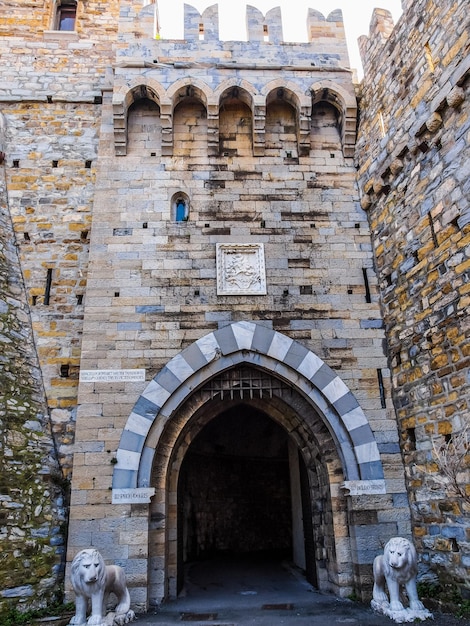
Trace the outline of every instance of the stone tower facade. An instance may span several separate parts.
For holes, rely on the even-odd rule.
[[[176,595],[183,581],[184,561],[211,553],[287,550],[321,589],[345,595],[370,584],[372,559],[388,535],[410,533],[410,523],[383,342],[384,338],[367,221],[356,197],[354,155],[356,104],[340,12],[308,15],[309,43],[284,43],[279,10],[263,14],[247,8],[247,42],[220,42],[216,5],[201,14],[186,6],[184,42],[154,39],[154,6],[122,1],[113,76],[104,87],[85,303],[69,529],[69,557],[89,544],[101,546],[107,558],[127,565],[136,605],[146,609]],[[303,511],[308,511],[309,527],[302,526]],[[245,487],[259,473],[256,489]],[[274,503],[267,513],[263,497]]]
[[[469,598],[470,536],[469,513],[470,500],[467,444],[470,425],[469,400],[469,317],[470,223],[469,30],[468,8],[465,2],[403,1],[403,15],[395,27],[388,11],[375,10],[369,35],[360,41],[365,73],[361,103],[361,122],[357,147],[361,204],[368,214],[379,280],[392,377],[392,383],[412,514],[413,535],[423,563],[434,574],[432,579],[453,594],[456,588],[464,598]],[[462,455],[462,464],[454,474],[458,484],[457,491],[442,479],[442,471],[432,450],[451,445],[453,440],[460,441],[460,450],[450,447],[449,453]]]
[[[377,185],[377,203],[369,180],[383,156],[373,141],[375,59],[386,42],[371,40],[363,100],[363,110],[359,152],[361,196],[356,181],[357,89],[352,80],[341,13],[337,10],[326,17],[311,9],[307,17],[308,43],[284,42],[279,8],[265,14],[247,6],[247,42],[220,42],[217,5],[200,12],[186,5],[184,41],[159,40],[157,7],[142,0],[35,2],[4,2],[7,17],[0,18],[0,44],[5,65],[0,86],[0,109],[4,117],[4,241],[16,240],[17,256],[0,257],[2,267],[15,266],[24,286],[24,323],[32,328],[31,360],[37,355],[50,420],[44,420],[45,446],[55,444],[51,465],[58,461],[64,479],[71,481],[66,561],[83,548],[98,547],[106,561],[125,566],[134,609],[143,611],[175,596],[184,582],[184,563],[214,554],[261,552],[288,556],[317,588],[345,596],[354,591],[367,599],[372,585],[372,561],[392,535],[419,536],[406,489],[402,421],[398,432],[375,263],[383,271],[375,231],[385,214],[379,208],[386,195]],[[42,546],[60,544],[60,523],[43,526]],[[7,604],[25,574],[14,570],[1,596]],[[29,603],[37,602],[43,580],[33,580]],[[62,514],[57,497],[50,518],[60,520]],[[404,394],[394,378],[396,406]],[[393,335],[388,307],[384,308],[387,330]],[[15,521],[7,516],[4,528],[11,534]],[[50,579],[51,563],[44,561],[44,579]]]

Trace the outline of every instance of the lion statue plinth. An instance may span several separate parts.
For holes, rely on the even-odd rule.
[[[126,583],[125,572],[121,567],[114,565],[106,566],[102,556],[97,549],[84,549],[78,553],[72,561],[71,570],[71,583],[76,596],[75,604],[76,606],[75,615],[68,624],[75,626],[122,626],[134,620],[136,616],[130,608],[130,597]],[[116,596],[118,603],[114,611],[106,615],[106,607],[108,596],[112,593]],[[87,621],[87,613],[91,604],[91,614]]]
[[[418,597],[416,584],[417,566],[417,554],[414,546],[408,539],[400,537],[392,537],[385,546],[384,554],[376,557],[373,566],[374,579],[373,596],[371,604],[373,609],[389,617],[398,623],[409,622],[433,618],[432,614],[428,611]],[[405,608],[401,599],[401,594],[403,586],[409,601],[409,607]],[[390,599],[387,595],[385,586],[387,586]]]

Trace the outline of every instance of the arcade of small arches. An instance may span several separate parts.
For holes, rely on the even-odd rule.
[[[308,157],[315,142],[316,127],[327,124],[331,129],[327,147],[341,151],[345,157],[353,157],[356,134],[356,117],[357,107],[355,97],[340,86],[328,80],[314,82],[304,94],[294,82],[273,80],[259,91],[246,80],[227,80],[214,90],[199,79],[185,78],[165,89],[159,82],[149,79],[129,87],[115,89],[113,99],[114,137],[116,155],[121,156],[128,154],[133,115],[139,111],[158,128],[160,156],[191,156],[189,145],[196,137],[190,133],[196,125],[204,129],[208,156],[282,156],[286,158]]]

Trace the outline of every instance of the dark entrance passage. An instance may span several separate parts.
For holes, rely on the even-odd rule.
[[[183,585],[183,573],[188,564],[211,560],[220,568],[223,561],[230,570],[240,568],[247,571],[251,568],[292,560],[293,548],[293,500],[291,490],[291,459],[289,455],[289,441],[285,430],[264,413],[248,404],[239,403],[229,408],[207,424],[191,444],[182,464],[179,478],[178,497],[178,589]],[[302,505],[298,501],[298,515],[302,515]],[[304,506],[305,512],[310,506],[310,499]]]
[[[183,463],[180,476],[180,518],[183,530],[184,560],[196,560],[222,554],[277,553],[285,557],[290,556],[292,541],[292,524],[287,437],[284,431],[268,417],[247,405],[242,404],[231,408],[214,419],[204,428],[188,450]]]

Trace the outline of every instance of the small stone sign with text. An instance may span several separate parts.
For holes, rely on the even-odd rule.
[[[145,381],[145,369],[123,369],[121,370],[81,370],[79,376],[80,382],[140,382]]]
[[[155,494],[155,488],[130,488],[126,489],[112,489],[112,504],[125,504],[148,503],[150,502],[150,498]]]
[[[385,482],[382,478],[377,480],[360,480],[346,481],[341,484],[341,488],[350,491],[346,495],[350,496],[375,495],[386,494],[386,489]]]

